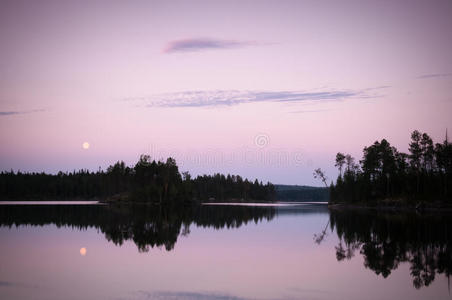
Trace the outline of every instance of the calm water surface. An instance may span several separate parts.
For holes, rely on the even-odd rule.
[[[0,299],[212,299],[216,300],[239,299],[450,299],[448,275],[452,270],[452,219],[450,215],[359,211],[329,211],[325,205],[267,206],[208,205],[169,209],[156,206],[130,206],[62,205],[28,206],[4,205],[0,207]]]
[[[0,205],[100,205],[99,201],[0,201]]]

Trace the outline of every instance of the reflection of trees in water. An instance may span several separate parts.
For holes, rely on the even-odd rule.
[[[24,225],[41,226],[54,223],[57,227],[66,226],[78,229],[97,228],[104,234],[106,239],[117,245],[122,245],[125,241],[132,240],[137,246],[140,252],[147,252],[150,248],[163,246],[169,251],[173,249],[180,235],[189,235],[191,224],[203,227],[212,227],[216,229],[229,228],[237,228],[249,222],[257,223],[263,220],[272,220],[276,214],[273,207],[221,206],[190,206],[168,207],[153,205],[125,205],[121,206],[0,206],[0,225],[10,227]]]
[[[451,215],[437,214],[418,215],[414,213],[386,212],[372,212],[359,210],[347,211],[341,211],[331,210],[330,215],[331,229],[336,231],[340,241],[336,248],[336,256],[338,261],[352,258],[357,250],[363,255],[365,267],[373,270],[376,274],[380,274],[385,278],[403,262],[409,262],[414,287],[418,289],[431,284],[437,273],[444,274],[449,278],[452,273],[452,220]]]

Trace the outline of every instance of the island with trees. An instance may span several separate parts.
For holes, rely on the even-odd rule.
[[[219,174],[198,176],[194,178],[187,172],[180,173],[176,161],[172,158],[168,158],[166,162],[153,160],[147,155],[141,155],[137,163],[132,167],[126,166],[124,162],[118,162],[104,170],[93,172],[86,170],[54,174],[39,173],[5,172],[0,172],[0,200],[63,200],[86,199],[97,199],[105,201],[122,201],[160,204],[211,201],[275,201],[275,187],[270,183],[263,184],[257,180],[250,181],[237,175],[227,175]]]
[[[448,143],[447,132],[444,142],[435,144],[429,135],[415,130],[411,135],[411,141],[408,149],[409,153],[400,152],[385,139],[377,142],[363,149],[363,157],[358,164],[352,156],[337,152],[335,164],[339,171],[339,175],[335,184],[331,183],[330,188],[330,203],[364,204],[398,206],[411,206],[420,207],[427,205],[452,206],[452,144]],[[319,168],[314,175],[319,177],[325,182],[323,174]]]

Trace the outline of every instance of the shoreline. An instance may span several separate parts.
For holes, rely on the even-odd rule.
[[[362,203],[351,204],[349,203],[329,203],[327,208],[334,210],[365,210],[386,211],[390,211],[395,212],[399,211],[408,212],[415,212],[419,213],[426,212],[452,212],[452,205],[441,203],[422,203],[416,206],[410,205],[390,205],[383,203],[366,204]]]

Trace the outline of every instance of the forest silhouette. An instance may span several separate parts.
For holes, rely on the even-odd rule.
[[[335,203],[367,203],[384,200],[397,204],[418,204],[422,202],[435,202],[452,204],[452,144],[448,143],[447,133],[443,143],[434,143],[428,134],[415,130],[411,135],[411,141],[409,145],[409,154],[400,152],[385,139],[378,141],[363,149],[363,157],[358,164],[350,154],[337,153],[335,163],[339,171],[339,175],[335,184],[330,185],[330,202]]]
[[[169,157],[166,162],[153,160],[147,155],[141,155],[137,163],[132,167],[127,166],[122,161],[108,167],[106,171],[100,170],[96,172],[85,170],[54,174],[39,173],[5,172],[0,173],[0,200],[71,200],[79,198],[88,199],[92,198],[164,204],[194,202],[210,200],[215,201],[251,201],[255,200],[270,201],[275,199],[275,187],[270,183],[263,184],[257,180],[250,181],[237,175],[227,175],[219,174],[198,176],[194,178],[187,172],[180,173],[175,159]]]

